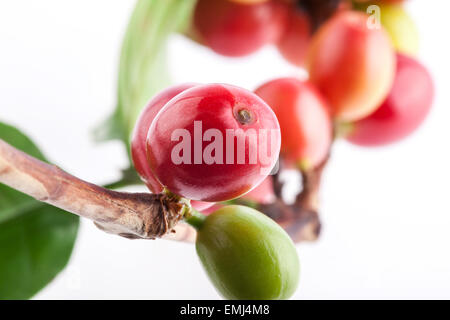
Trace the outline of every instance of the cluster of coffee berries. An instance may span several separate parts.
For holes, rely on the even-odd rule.
[[[333,120],[347,125],[348,141],[364,145],[378,145],[393,142],[410,134],[423,120],[431,105],[433,90],[431,78],[426,69],[415,58],[418,48],[418,39],[416,27],[404,8],[404,1],[394,0],[360,1],[320,0],[313,1],[273,0],[248,1],[240,0],[199,0],[195,9],[193,27],[203,43],[219,54],[230,56],[243,56],[254,52],[267,44],[275,44],[286,59],[296,65],[306,68],[309,74],[308,82],[301,82],[294,79],[281,79],[269,82],[256,91],[274,110],[281,124],[283,140],[282,151],[289,150],[287,159],[312,165],[319,163],[326,153],[330,123],[324,119],[322,108],[328,109]],[[301,106],[293,107],[295,93],[302,98],[295,102]],[[279,101],[286,93],[291,97],[291,101]],[[315,123],[314,129],[299,123]],[[305,112],[312,117],[316,117],[315,121],[305,118]],[[314,153],[304,160],[304,153]],[[315,136],[308,140],[305,135]],[[310,133],[315,129],[318,133]],[[311,144],[315,145],[312,151]]]
[[[387,145],[398,141],[412,134],[424,121],[432,106],[434,91],[433,81],[428,71],[413,54],[416,50],[417,36],[414,28],[405,28],[404,26],[412,26],[412,22],[400,4],[393,4],[377,1],[380,10],[382,26],[371,28],[371,17],[358,10],[341,9],[319,27],[309,41],[305,63],[308,79],[303,81],[293,78],[283,78],[269,81],[254,91],[269,104],[276,114],[280,124],[282,138],[281,157],[288,167],[294,167],[304,172],[312,171],[327,159],[331,145],[334,139],[341,137],[354,144],[367,147]],[[274,199],[273,188],[269,179],[244,198],[261,203],[263,199]],[[413,34],[403,38],[409,31]],[[367,7],[359,4],[358,9]],[[404,38],[413,40],[408,42]]]
[[[306,62],[308,49],[312,38],[323,23],[337,13],[350,10],[366,11],[372,15],[371,22],[374,26],[382,25],[388,33],[396,48],[402,53],[415,54],[418,50],[418,33],[413,21],[403,7],[403,0],[356,0],[352,1],[348,0],[199,0],[196,6],[191,31],[197,40],[221,55],[233,57],[241,57],[255,52],[266,45],[272,44],[276,46],[283,57],[292,64],[303,67]]]
[[[285,299],[290,297],[297,287],[299,270],[298,256],[292,241],[283,229],[272,220],[255,210],[241,206],[225,206],[205,217],[194,209],[202,211],[217,201],[225,201],[240,197],[255,187],[266,178],[276,163],[279,154],[281,138],[278,120],[269,106],[254,93],[234,86],[219,84],[202,85],[194,84],[185,84],[168,88],[152,99],[143,111],[137,123],[132,141],[132,157],[137,171],[152,193],[166,192],[174,196],[191,200],[192,207],[186,215],[186,221],[197,229],[196,245],[198,254],[210,278],[218,290],[224,297],[232,299]]]
[[[278,157],[281,141],[279,123],[271,108],[260,98],[247,90],[225,84],[196,85],[192,83],[169,88],[153,98],[144,110],[138,121],[132,141],[132,156],[137,171],[152,192],[159,193],[165,188],[175,194],[191,200],[212,202],[225,201],[239,197],[254,188],[269,174],[276,163]]]
[[[191,201],[192,207],[185,220],[197,228],[197,251],[208,274],[220,292],[227,298],[287,298],[295,290],[298,280],[298,260],[292,242],[282,228],[259,212],[242,206],[216,206],[208,210],[215,202],[225,202],[241,197],[259,204],[268,204],[281,197],[275,193],[274,179],[268,176],[280,157],[284,167],[296,169],[305,174],[313,171],[327,162],[334,139],[342,136],[352,143],[364,146],[377,146],[395,142],[411,134],[423,121],[431,108],[434,88],[430,74],[413,56],[417,49],[417,37],[412,26],[409,31],[413,35],[405,36],[406,29],[413,24],[398,1],[377,1],[372,9],[381,11],[372,15],[363,12],[373,1],[207,0],[198,0],[193,19],[193,26],[203,44],[220,54],[228,56],[241,56],[249,54],[270,43],[276,44],[282,55],[295,65],[304,67],[309,75],[307,81],[290,77],[274,79],[263,84],[253,92],[226,84],[183,84],[166,89],[149,102],[137,123],[132,142],[132,156],[137,171],[150,190],[155,193],[165,192]],[[206,217],[194,210],[211,213]],[[305,182],[304,189],[314,189]]]

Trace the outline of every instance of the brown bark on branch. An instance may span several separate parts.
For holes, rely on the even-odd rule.
[[[129,193],[112,191],[81,180],[63,171],[59,168],[36,159],[16,149],[0,139],[0,182],[31,196],[38,200],[60,208],[67,211],[94,221],[97,226],[106,232],[133,239],[139,238],[146,239],[153,239],[162,237],[166,235],[175,240],[183,240],[190,239],[195,232],[186,225],[181,225],[176,229],[180,232],[173,234],[175,226],[188,208],[185,203],[172,199],[166,194]]]
[[[292,238],[294,242],[313,241],[317,240],[320,234],[321,229],[321,225],[319,213],[319,203],[318,199],[323,172],[329,159],[329,155],[319,166],[306,172],[301,172],[302,176],[303,186],[302,190],[297,196],[294,204],[288,204],[283,200],[282,195],[283,184],[279,180],[279,174],[272,176],[274,189],[274,193],[277,198],[275,202],[268,204],[257,204],[256,209],[262,212],[280,224]],[[284,163],[280,160],[280,169],[281,171]]]

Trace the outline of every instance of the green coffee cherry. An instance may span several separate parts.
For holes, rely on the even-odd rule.
[[[196,245],[197,252],[210,279],[224,298],[231,299],[265,300],[272,299],[288,299],[296,290],[299,278],[299,262],[296,249],[291,239],[281,227],[272,220],[256,210],[243,206],[227,206],[216,211],[205,219],[201,224],[197,226],[198,230]]]

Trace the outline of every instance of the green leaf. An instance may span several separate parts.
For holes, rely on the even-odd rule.
[[[121,139],[129,147],[129,141],[137,118],[142,109],[150,98],[169,83],[166,61],[166,44],[169,34],[186,26],[196,0],[138,0],[127,29],[123,42],[119,69],[118,86],[118,106],[112,116],[98,129],[94,133],[96,140]]]
[[[66,265],[69,259],[76,239],[79,221],[78,217],[62,210],[37,201],[32,198],[10,188],[0,184],[0,299],[27,299],[33,296],[53,279]],[[41,160],[46,161],[43,155],[32,141],[18,130],[12,127],[0,122],[0,138],[15,147]]]

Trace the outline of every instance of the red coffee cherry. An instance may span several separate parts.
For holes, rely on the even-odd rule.
[[[395,54],[390,40],[384,29],[368,28],[368,15],[359,12],[349,11],[344,11],[337,14],[325,23],[313,37],[306,64],[310,74],[310,80],[327,99],[333,114],[340,121],[355,121],[370,115],[383,102],[390,90],[395,72]]]
[[[307,82],[303,82],[294,78],[280,78],[269,82],[259,87],[255,92],[259,96],[273,109],[279,121],[281,130],[282,139],[281,152],[287,165],[294,165],[306,170],[320,164],[327,157],[332,141],[332,123],[327,106],[324,100],[315,88]]]
[[[142,112],[136,124],[131,143],[131,152],[132,158],[136,171],[152,193],[162,193],[163,187],[155,177],[148,164],[146,146],[146,141],[149,129],[151,124],[158,113],[165,105],[169,101],[178,94],[196,85],[197,84],[187,83],[170,87],[164,90],[154,97],[149,102]],[[191,201],[191,205],[197,210],[202,211],[212,206],[214,203],[203,202],[199,201]]]
[[[162,109],[151,125],[147,140],[147,152],[149,164],[159,181],[172,192],[189,199],[205,201],[224,201],[238,197],[254,188],[266,177],[277,161],[280,147],[280,134],[279,125],[275,115],[265,102],[249,91],[229,85],[212,84],[193,87],[176,96]]]
[[[139,116],[133,133],[131,145],[131,153],[133,162],[136,170],[143,181],[153,193],[159,193],[164,189],[155,177],[148,164],[146,148],[146,141],[149,129],[154,119],[160,110],[165,106],[167,102],[180,93],[196,85],[194,84],[188,83],[170,87],[162,91],[150,100]]]
[[[211,49],[220,54],[227,56],[242,56],[250,54],[267,44],[276,42],[283,31],[287,14],[287,5],[274,1],[251,4],[240,4],[232,2],[228,0],[199,0],[195,8],[194,21],[195,27],[205,42]]]
[[[286,28],[284,32],[277,43],[277,47],[282,56],[289,62],[299,67],[303,67],[305,63],[307,51],[310,42],[312,29],[311,27],[311,23],[307,14],[303,11],[296,8],[292,8],[288,19]]]
[[[434,93],[434,88],[432,79],[427,69],[416,60],[405,55],[397,54],[397,69],[393,87],[387,98],[381,106],[372,114],[368,117],[352,124],[353,128],[350,134],[347,138],[352,143],[364,146],[376,146],[388,144],[400,140],[409,135],[417,129],[424,120],[431,109]]]

